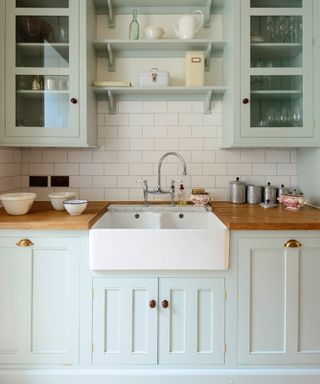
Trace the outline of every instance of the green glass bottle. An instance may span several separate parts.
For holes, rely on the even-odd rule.
[[[137,20],[137,11],[135,8],[133,11],[133,18],[130,24],[129,29],[129,39],[132,40],[138,40],[139,38],[139,24]]]

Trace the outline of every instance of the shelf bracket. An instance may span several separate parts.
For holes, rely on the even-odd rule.
[[[115,62],[113,53],[112,48],[110,44],[107,44],[107,53],[108,65],[108,69],[110,72],[114,72],[115,70]]]
[[[212,0],[208,0],[204,12],[204,26],[205,28],[209,28],[211,24],[211,16]]]
[[[211,90],[212,91],[208,91],[206,98],[204,102],[204,113],[207,114],[211,114],[212,110],[211,112],[211,103],[213,96],[213,91]]]
[[[115,21],[113,7],[112,2],[111,0],[107,0],[108,17],[108,27],[110,28],[114,28],[115,26]]]
[[[205,52],[205,70],[208,71],[210,70],[210,62],[212,50],[212,43],[209,43]]]
[[[107,92],[109,104],[109,114],[112,115],[116,114],[116,105],[113,95],[112,91],[108,90]]]

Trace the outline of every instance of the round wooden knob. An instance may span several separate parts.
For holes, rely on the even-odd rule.
[[[169,307],[169,302],[167,300],[163,300],[162,303],[162,307],[166,309],[167,308]]]
[[[248,98],[244,98],[242,101],[243,104],[248,104],[249,103],[249,99]]]
[[[77,104],[78,100],[75,98],[71,98],[71,100],[70,100],[72,104]]]
[[[154,308],[156,307],[156,300],[153,300],[153,299],[149,301],[149,307],[153,309]]]

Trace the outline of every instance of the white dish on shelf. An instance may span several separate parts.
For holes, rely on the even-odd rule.
[[[264,38],[262,36],[254,34],[252,34],[250,40],[253,43],[262,43],[264,42]]]
[[[164,35],[165,31],[164,32],[163,28],[156,26],[149,26],[143,30],[147,39],[153,40],[158,39],[162,39]]]
[[[80,215],[86,209],[88,202],[88,200],[67,200],[63,202],[63,203],[66,210],[70,215]]]

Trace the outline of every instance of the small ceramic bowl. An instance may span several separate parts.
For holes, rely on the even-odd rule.
[[[147,39],[162,39],[162,36],[163,38],[165,32],[161,27],[155,26],[150,26],[146,28],[145,28],[144,32]]]
[[[81,215],[86,208],[88,203],[88,200],[67,200],[63,202],[65,208],[70,215]]]
[[[191,194],[190,199],[196,206],[201,207],[205,206],[211,199],[209,194]]]
[[[1,200],[5,210],[8,214],[13,215],[23,215],[27,213],[28,213],[31,208],[36,197],[36,193],[7,193],[9,194],[4,194],[0,196],[0,200]]]
[[[65,209],[63,202],[66,200],[73,199],[76,197],[76,193],[72,192],[55,192],[48,195],[48,196],[54,209],[57,210],[61,211]]]
[[[284,194],[279,197],[279,202],[288,210],[295,211],[299,210],[302,206],[308,203],[308,202],[302,194]]]

